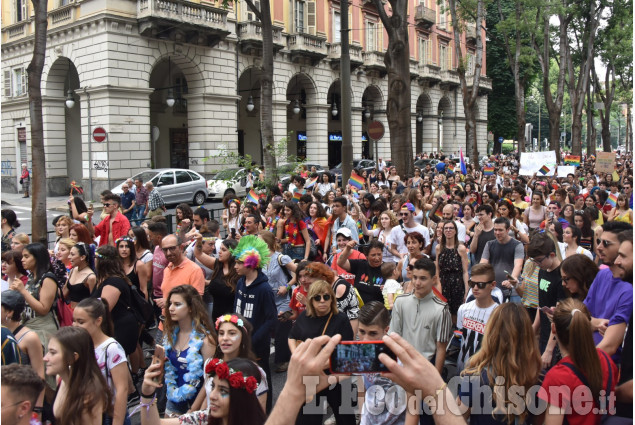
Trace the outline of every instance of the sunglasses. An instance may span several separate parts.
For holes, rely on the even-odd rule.
[[[322,300],[325,301],[330,301],[332,295],[326,294],[323,295],[316,295],[312,298],[314,301],[321,302]]]
[[[410,214],[408,213],[400,213],[400,216],[402,217],[406,217]]]
[[[485,289],[488,285],[492,283],[494,281],[478,282],[473,281],[471,280],[472,279],[468,280],[468,286],[471,288],[478,287],[478,289]]]
[[[597,245],[602,245],[606,248],[614,244],[615,244],[615,242],[607,241],[608,240],[596,239]]]
[[[169,247],[162,248],[160,249],[164,252],[168,252],[177,250],[178,246],[171,246]]]
[[[105,207],[109,207],[110,205],[114,205],[113,204],[106,202],[108,203],[105,203],[101,204]]]

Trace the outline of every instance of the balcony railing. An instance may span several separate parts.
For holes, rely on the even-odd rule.
[[[240,41],[239,42],[243,50],[254,48],[262,48],[262,24],[258,21],[245,21],[237,23],[237,33]],[[282,33],[283,28],[275,26],[272,26],[274,50],[278,50],[285,46]]]
[[[326,37],[317,36],[303,33],[297,33],[288,35],[287,44],[288,49],[291,53],[292,58],[295,62],[301,57],[306,57],[310,59],[315,63],[328,55],[328,49],[326,43]]]
[[[194,3],[182,0],[138,0],[137,5],[137,19],[141,20],[156,19],[162,19],[202,27],[211,30],[218,30],[227,32],[227,17],[228,11],[207,5]]]
[[[415,23],[424,27],[428,28],[436,23],[436,14],[435,10],[429,8],[422,5],[417,5],[415,13]]]
[[[333,69],[338,69],[341,56],[341,43],[330,43],[328,46],[328,58],[330,61]],[[349,52],[351,67],[353,69],[357,67],[363,63],[362,52],[362,47],[356,44],[349,44]]]
[[[441,79],[441,83],[449,85],[450,87],[454,87],[460,85],[460,80],[458,74],[456,70],[442,70],[440,73]]]
[[[486,77],[488,76],[481,75],[479,81],[479,91],[491,92],[492,88],[492,82],[491,78]],[[470,90],[473,86],[473,74],[466,74],[466,85]]]
[[[419,80],[418,80],[420,84],[426,82],[430,84],[431,86],[441,81],[440,70],[438,66],[429,63],[423,64],[420,63],[419,66]]]
[[[466,41],[475,41],[476,39],[476,24],[474,23],[467,23],[466,26],[466,32],[465,30],[466,36]]]

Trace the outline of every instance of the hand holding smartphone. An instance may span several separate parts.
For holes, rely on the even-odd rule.
[[[330,372],[340,374],[371,373],[388,372],[387,367],[382,363],[378,359],[379,354],[384,353],[397,361],[396,355],[385,345],[383,341],[344,341],[337,345],[330,358]]]
[[[163,346],[156,344],[154,354],[152,360],[152,364],[161,364],[161,367],[162,371],[164,370],[163,368],[165,361],[165,350]],[[159,376],[158,376],[152,379],[157,383],[161,383],[163,379],[163,372]]]

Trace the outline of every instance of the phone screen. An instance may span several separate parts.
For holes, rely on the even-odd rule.
[[[384,353],[396,360],[396,355],[381,341],[371,341],[365,342],[347,341],[338,344],[331,356],[330,367],[331,372],[343,374],[362,373],[370,373],[387,372],[388,370],[378,359],[379,353]]]

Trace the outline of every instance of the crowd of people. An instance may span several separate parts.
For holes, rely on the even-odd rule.
[[[227,196],[219,221],[205,207],[176,206],[176,232],[169,233],[162,200],[144,182],[126,182],[123,196],[103,192],[101,217],[78,196],[69,198],[69,213],[54,219],[56,238],[51,250],[17,232],[19,223],[13,210],[2,209],[2,421],[19,424],[40,421],[63,424],[127,424],[138,411],[143,424],[319,424],[334,421],[338,424],[472,423],[592,424],[623,419],[632,423],[632,243],[632,155],[618,156],[615,173],[596,172],[594,156],[584,157],[575,172],[566,176],[524,175],[518,157],[492,156],[481,172],[468,165],[462,174],[459,161],[436,153],[439,161],[404,176],[382,162],[377,170],[357,170],[362,184],[338,186],[331,175],[300,168],[288,187],[270,186],[256,203]],[[382,341],[398,356],[398,362],[382,353],[377,359],[391,372],[331,375],[328,358],[340,341]],[[272,373],[287,373],[287,383],[274,404]],[[346,370],[365,369],[376,360],[348,357],[343,362]]]

